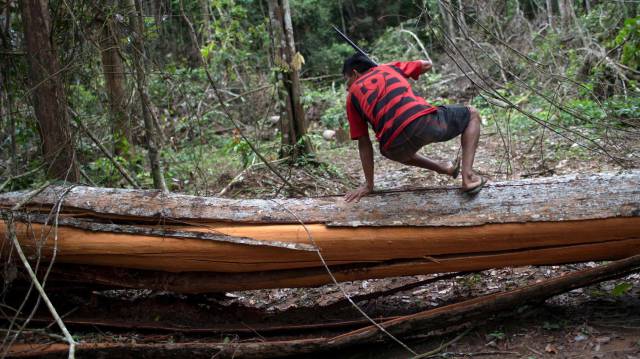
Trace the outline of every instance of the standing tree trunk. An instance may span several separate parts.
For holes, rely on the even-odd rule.
[[[452,38],[456,36],[455,32],[455,28],[453,22],[453,18],[450,12],[452,10],[451,1],[443,0],[439,0],[438,4],[442,19],[443,30],[444,29],[448,36]]]
[[[144,65],[145,52],[144,47],[144,34],[142,14],[142,9],[136,6],[135,0],[127,0],[130,25],[133,30],[132,36],[134,52],[132,55],[137,88],[141,105],[148,151],[154,187],[166,192],[168,191],[164,178],[163,171],[160,161],[159,140],[159,135],[152,116],[150,100],[147,91],[147,83]]]
[[[48,4],[48,0],[26,0],[21,2],[22,18],[28,55],[29,75],[31,82],[35,115],[38,121],[44,159],[47,166],[47,177],[54,179],[60,179],[76,182],[79,178],[79,169],[77,165],[75,151],[69,121],[66,98],[56,49],[51,39],[52,28]]]
[[[101,28],[100,47],[105,83],[109,102],[110,116],[112,119],[112,131],[114,142],[114,154],[129,159],[132,157],[132,138],[130,121],[126,111],[125,79],[123,61],[120,53],[118,33],[111,15],[107,14]]]
[[[465,9],[464,7],[463,0],[458,0],[458,6],[457,11],[458,23],[460,30],[460,34],[462,35],[466,35],[468,31],[467,30],[468,28],[465,17]]]
[[[555,28],[554,27],[553,20],[553,11],[552,0],[546,0],[546,9],[548,21],[548,23],[551,29]]]
[[[10,165],[9,172],[11,176],[17,175],[17,152],[16,135],[15,118],[12,114],[12,97],[9,91],[9,66],[15,66],[12,59],[8,59],[0,62],[0,120],[6,119],[6,135],[10,140],[10,156],[11,160]],[[6,5],[3,12],[4,24],[0,24],[0,34],[1,48],[9,54],[12,49],[12,44],[9,38],[9,34],[11,19],[11,7]]]
[[[203,46],[208,43],[211,39],[211,21],[209,1],[207,0],[199,0],[199,4],[201,9],[202,21],[202,26],[201,39],[200,43],[202,47]]]
[[[304,137],[306,133],[306,124],[304,110],[300,100],[301,92],[299,74],[302,58],[300,54],[296,52],[288,0],[269,0],[269,14],[273,39],[273,46],[274,64],[279,68],[278,77],[284,88],[280,93],[283,109],[280,122],[281,128],[283,149],[280,154],[284,157],[288,156],[297,157],[303,154],[311,152],[311,147],[309,143]]]
[[[575,17],[575,12],[573,6],[573,0],[559,0],[558,2],[560,14],[561,18],[562,26],[566,28],[570,26],[574,23]]]

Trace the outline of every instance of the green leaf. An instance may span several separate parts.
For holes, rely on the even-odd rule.
[[[625,294],[633,287],[630,283],[627,282],[623,282],[616,285],[610,293],[614,296],[621,296]]]

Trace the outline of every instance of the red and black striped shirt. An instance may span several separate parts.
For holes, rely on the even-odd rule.
[[[363,74],[349,87],[347,99],[347,115],[350,128],[351,139],[356,139],[368,133],[366,121],[371,124],[382,147],[386,150],[407,125],[419,117],[436,111],[437,109],[422,98],[415,95],[407,79],[410,77],[417,80],[421,72],[422,66],[420,61],[395,62],[374,67]]]

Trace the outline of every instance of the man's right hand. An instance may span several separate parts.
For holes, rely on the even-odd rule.
[[[353,191],[348,192],[344,197],[346,202],[350,202],[354,201],[357,202],[364,196],[371,193],[374,190],[368,186],[365,185]]]
[[[432,64],[430,61],[426,60],[420,60],[421,64],[421,74],[423,74],[431,70],[432,68]]]

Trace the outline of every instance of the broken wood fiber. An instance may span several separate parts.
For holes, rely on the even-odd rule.
[[[537,264],[553,264],[623,258],[640,252],[640,170],[628,172],[565,176],[494,183],[473,198],[463,195],[456,188],[436,188],[373,194],[356,204],[347,204],[339,197],[245,200],[198,197],[150,191],[80,187],[73,188],[63,200],[57,244],[57,273],[68,280],[132,287],[148,287],[187,292],[223,291],[262,288],[315,286],[329,283],[330,279],[315,250],[316,245],[340,281]],[[60,187],[48,189],[25,204],[29,211],[21,214],[17,227],[19,240],[26,251],[36,252],[35,234],[46,233],[43,217],[59,199]],[[23,198],[24,193],[0,194],[0,207],[6,210]],[[50,234],[41,253],[45,258],[51,255],[54,240]],[[0,233],[5,232],[7,227],[2,223]]]

